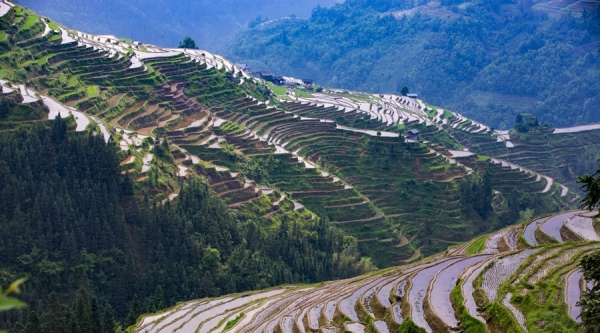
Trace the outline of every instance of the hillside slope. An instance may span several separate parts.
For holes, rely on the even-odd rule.
[[[600,249],[598,221],[591,218],[597,212],[572,211],[537,219],[525,224],[509,227],[411,265],[396,267],[351,279],[310,286],[283,286],[273,289],[215,299],[206,299],[183,303],[158,313],[141,317],[134,328],[134,332],[171,332],[172,328],[179,326],[182,332],[207,332],[211,331],[244,332],[419,332],[415,325],[427,332],[579,332],[583,330],[577,324],[582,309],[575,304],[591,283],[584,280],[577,263],[582,257]]]
[[[308,86],[278,87],[250,76],[225,58],[202,50],[172,49],[120,41],[113,35],[94,35],[66,28],[25,8],[0,3],[0,128],[5,166],[0,165],[3,199],[22,198],[2,207],[0,218],[10,222],[4,245],[13,252],[1,252],[9,266],[3,271],[4,285],[22,275],[31,276],[27,298],[47,326],[52,318],[64,318],[73,333],[97,319],[101,308],[111,324],[112,307],[121,323],[131,324],[138,315],[191,298],[222,295],[286,283],[306,283],[353,276],[374,269],[370,259],[379,267],[411,262],[530,216],[569,208],[576,204],[576,195],[546,175],[494,157],[464,151],[457,137],[474,135],[497,141],[500,134],[483,124],[413,98],[388,94],[379,95]],[[33,310],[27,320],[21,312],[7,319],[16,326],[37,321]],[[87,151],[87,143],[105,152],[106,158]],[[51,178],[40,192],[36,178]],[[82,194],[92,186],[99,197]],[[98,209],[78,211],[74,207],[88,205]],[[112,183],[110,190],[95,183]],[[39,165],[39,157],[50,163]],[[74,309],[88,315],[76,316]],[[107,244],[116,244],[110,252]]]
[[[239,31],[244,29],[259,16],[262,20],[275,19],[292,15],[303,18],[309,17],[312,9],[318,5],[328,7],[339,1],[333,0],[305,0],[301,2],[286,0],[256,0],[186,1],[172,1],[156,0],[151,2],[136,0],[131,1],[115,0],[100,1],[30,0],[18,0],[17,2],[72,28],[97,34],[112,34],[165,46],[176,46],[186,36],[192,36],[200,47],[210,50],[218,50]]]
[[[591,1],[399,1],[367,1],[350,0],[329,9],[315,10],[309,20],[289,20],[264,24],[239,34],[223,53],[230,59],[251,64],[255,70],[267,69],[280,74],[312,79],[327,86],[374,92],[400,93],[403,85],[432,103],[461,111],[467,116],[499,129],[510,129],[517,113],[531,113],[556,127],[564,127],[600,121],[600,115],[595,111],[600,105],[598,80],[599,75],[600,3]]]
[[[428,106],[422,101],[395,95],[376,95],[327,89],[318,93],[309,90],[270,88],[262,81],[251,77],[222,57],[199,50],[163,49],[150,45],[133,45],[116,41],[114,36],[97,36],[60,27],[18,7],[5,15],[15,21],[3,43],[8,51],[0,64],[4,76],[14,82],[24,82],[39,93],[53,98],[42,98],[43,103],[63,103],[84,112],[78,120],[85,121],[89,117],[114,134],[112,139],[121,146],[124,167],[142,188],[150,186],[151,201],[159,202],[177,195],[177,183],[154,174],[153,154],[130,146],[142,147],[144,140],[169,140],[178,171],[163,167],[163,174],[180,177],[203,175],[214,190],[230,207],[258,221],[265,228],[276,227],[291,215],[309,220],[317,217],[326,218],[356,237],[362,254],[370,256],[381,267],[437,252],[458,241],[464,241],[482,232],[516,222],[528,207],[538,214],[564,209],[572,206],[576,195],[565,190],[550,177],[487,157],[461,151],[462,147],[445,127],[460,132],[496,136],[489,127],[452,112]],[[421,140],[408,139],[404,136],[410,128],[420,130]],[[20,121],[4,122],[4,128],[20,128]]]

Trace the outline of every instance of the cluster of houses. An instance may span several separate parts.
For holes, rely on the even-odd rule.
[[[250,74],[255,77],[260,78],[277,85],[285,85],[292,86],[303,85],[307,87],[311,87],[315,84],[312,79],[302,79],[302,80],[289,77],[280,76],[275,74],[268,70],[252,72],[251,68],[246,64],[241,63],[237,63],[236,66],[242,70]]]

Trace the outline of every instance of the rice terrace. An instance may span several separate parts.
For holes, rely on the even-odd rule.
[[[69,137],[97,137],[114,152],[117,173],[130,180],[136,202],[127,204],[137,211],[166,209],[188,200],[186,185],[195,179],[206,185],[208,193],[247,230],[256,228],[256,234],[304,235],[305,243],[321,244],[321,222],[340,231],[339,242],[328,246],[357,260],[345,263],[337,253],[323,267],[356,267],[356,274],[327,275],[325,271],[302,271],[302,278],[286,270],[288,284],[259,284],[263,290],[221,294],[212,291],[198,299],[170,299],[133,316],[135,324],[123,328],[135,333],[258,332],[408,332],[416,326],[430,332],[578,332],[581,294],[595,282],[585,280],[578,263],[584,256],[600,250],[600,225],[595,213],[579,209],[583,194],[575,180],[580,170],[590,170],[584,159],[594,161],[600,148],[600,124],[558,129],[538,124],[534,116],[522,115],[511,130],[498,130],[415,96],[385,93],[377,94],[320,86],[289,77],[296,84],[276,85],[255,76],[220,55],[194,48],[166,48],[112,35],[97,35],[71,29],[24,7],[0,0],[0,135],[24,133],[40,124],[65,123]],[[148,244],[131,231],[131,247],[138,249]],[[296,260],[294,267],[307,267],[319,258],[306,254],[306,263]],[[205,254],[219,245],[197,241]],[[96,258],[98,267],[113,263]],[[201,267],[211,265],[204,253]]]

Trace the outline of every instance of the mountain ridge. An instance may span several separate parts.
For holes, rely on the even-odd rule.
[[[369,2],[347,1],[331,8],[315,10],[309,20],[289,20],[267,24],[242,32],[225,50],[225,55],[236,61],[248,63],[257,69],[267,69],[302,77],[310,77],[328,86],[373,92],[399,93],[404,85],[435,104],[461,110],[465,115],[500,129],[509,129],[518,113],[536,114],[542,123],[548,122],[559,128],[599,121],[593,110],[598,103],[597,84],[593,78],[597,75],[599,30],[597,16],[600,11],[597,3],[576,1],[452,1],[430,2],[394,1],[377,7]],[[402,13],[392,16],[395,6]]]
[[[0,20],[0,47],[7,51],[0,59],[3,92],[3,102],[11,100],[9,108],[0,111],[2,131],[20,133],[39,120],[65,115],[70,135],[82,133],[110,134],[108,145],[117,152],[120,173],[130,176],[137,199],[150,207],[179,207],[181,188],[198,176],[219,207],[249,223],[245,227],[280,237],[270,250],[292,260],[295,268],[312,265],[311,257],[287,247],[290,234],[304,237],[298,246],[316,243],[335,250],[340,273],[352,275],[374,268],[366,254],[380,267],[412,261],[445,250],[448,246],[539,213],[548,213],[573,206],[578,196],[548,176],[496,157],[525,143],[538,144],[542,152],[557,142],[547,140],[557,135],[567,147],[582,147],[580,132],[553,134],[551,127],[532,127],[530,132],[501,133],[457,113],[402,95],[362,93],[316,86],[277,87],[249,75],[223,57],[202,50],[168,49],[106,35],[99,36],[68,29],[21,7],[13,7]],[[233,264],[206,247],[199,267]],[[328,245],[322,243],[321,223],[330,220],[338,240]],[[161,292],[142,290],[151,305]],[[129,317],[134,319],[142,312],[138,306]],[[418,130],[418,137],[409,138],[409,129]],[[478,146],[479,155],[463,149]],[[596,135],[597,129],[581,132]],[[283,273],[274,280],[290,277]]]

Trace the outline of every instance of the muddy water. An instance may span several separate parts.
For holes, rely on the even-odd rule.
[[[496,301],[499,286],[511,276],[526,259],[528,257],[540,249],[527,249],[517,253],[504,257],[495,261],[493,266],[484,273],[483,276],[482,288],[490,302]]]
[[[209,302],[211,303],[202,304],[188,312],[184,311],[179,311],[170,316],[163,321],[164,325],[162,325],[155,330],[152,330],[147,333],[152,333],[156,332],[165,333],[174,331],[174,329],[191,319],[194,315],[199,313],[211,307],[226,301],[231,300],[231,298],[222,299]]]
[[[401,314],[401,305],[398,303],[397,303],[393,305],[392,310],[393,317],[394,321],[398,324],[400,324],[403,322],[403,318]]]
[[[560,242],[563,242],[562,235],[561,237],[560,230],[562,227],[564,222],[571,217],[576,214],[584,212],[585,211],[578,211],[576,212],[569,212],[561,214],[556,215],[549,218],[546,222],[542,223],[540,227],[542,231],[543,231],[550,236],[554,238]]]
[[[375,326],[379,333],[390,333],[389,329],[386,323],[387,322],[385,322],[381,320],[378,320],[373,322],[374,326]]]
[[[423,306],[429,285],[436,273],[453,263],[458,262],[459,258],[451,259],[421,270],[411,279],[412,287],[408,294],[408,300],[412,309],[412,319],[417,325],[425,329],[428,333],[432,333],[432,330],[425,319]]]
[[[474,298],[473,294],[475,289],[473,286],[474,281],[481,273],[486,267],[488,263],[494,259],[492,259],[482,263],[463,283],[462,290],[463,295],[465,302],[465,306],[469,314],[470,315],[484,323],[487,321],[481,316],[477,310],[477,305]]]
[[[75,119],[77,124],[76,128],[76,132],[84,131],[90,123],[90,120],[83,113],[76,111],[71,111]]]
[[[576,322],[581,322],[581,319],[579,317],[581,313],[581,307],[577,306],[577,302],[581,299],[581,293],[580,282],[583,276],[583,272],[580,270],[576,270],[569,274],[566,281],[566,285],[565,292],[566,302],[569,307],[569,314]]]
[[[399,137],[398,133],[382,131],[366,130],[358,129],[350,127],[343,126],[341,125],[337,125],[336,129],[340,129],[355,132],[367,134],[371,136],[379,136],[377,135],[378,131],[380,133],[382,137]]]
[[[346,325],[346,330],[353,333],[364,333],[365,331],[365,326],[359,323],[351,323]]]
[[[478,256],[465,259],[447,267],[438,274],[430,293],[430,303],[436,315],[446,323],[450,327],[458,327],[458,320],[456,319],[450,298],[450,293],[455,286],[459,276],[463,270],[470,266],[474,265],[489,257],[490,256]]]
[[[391,304],[389,300],[391,292],[391,291],[394,287],[397,281],[398,280],[395,280],[382,287],[377,291],[376,296],[379,301],[383,306],[387,308],[387,307],[391,306]]]
[[[565,224],[570,229],[581,237],[586,240],[600,241],[600,236],[596,232],[593,226],[593,219],[589,217],[581,216],[574,216],[568,220]]]
[[[523,236],[529,245],[534,246],[540,245],[539,244],[535,237],[535,231],[538,227],[546,218],[539,218],[528,224],[523,232]]]
[[[375,281],[363,286],[355,291],[350,297],[344,299],[339,303],[340,311],[354,321],[359,321],[359,319],[355,309],[355,306],[361,294],[362,294],[378,282],[379,281]]]
[[[99,120],[96,118],[92,116],[90,116],[91,119],[96,122],[100,129],[102,133],[104,139],[107,144],[111,136],[110,134],[103,123]]]
[[[321,303],[315,307],[310,309],[309,314],[309,326],[314,329],[317,329],[319,326],[319,318],[322,310],[323,310],[324,305],[325,304]]]
[[[559,128],[554,130],[553,134],[568,133],[574,133],[578,132],[591,130],[600,129],[600,124],[593,124],[591,125],[586,125],[573,127],[567,128]]]
[[[263,298],[267,298],[277,295],[285,291],[282,289],[274,290],[245,297],[241,297],[206,310],[194,317],[183,325],[183,327],[177,332],[182,333],[195,333],[201,323],[207,320],[220,315],[227,311],[231,310],[257,300]]]

